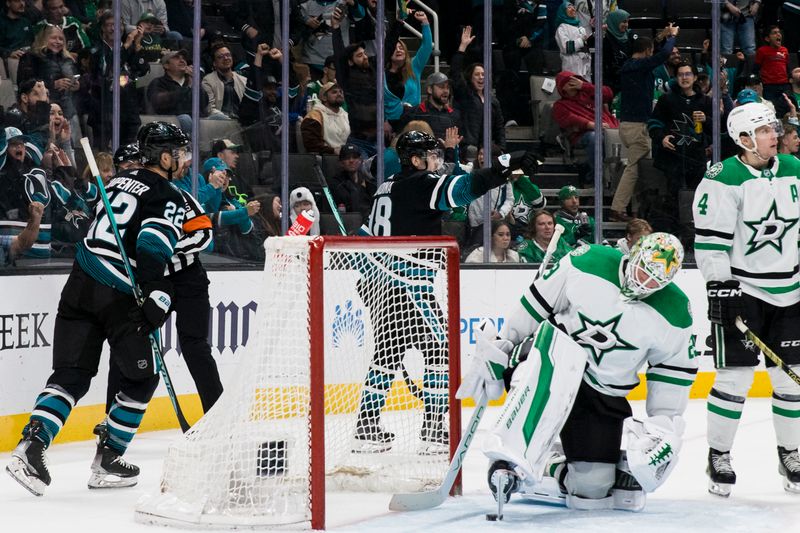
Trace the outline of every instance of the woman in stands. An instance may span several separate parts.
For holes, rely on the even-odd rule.
[[[18,69],[18,80],[39,79],[43,80],[49,92],[50,102],[57,104],[61,107],[64,116],[71,124],[73,140],[80,137],[80,127],[73,98],[74,93],[80,89],[77,67],[66,47],[64,34],[59,26],[46,25],[36,36],[30,51],[21,58]]]
[[[401,25],[399,21],[395,23],[386,44],[386,73],[384,85],[384,102],[385,116],[388,121],[400,119],[405,106],[415,107],[421,103],[421,78],[423,70],[429,59],[432,51],[432,35],[426,14],[422,10],[414,11],[414,19],[421,24],[422,40],[420,47],[412,57],[403,41],[399,39]]]
[[[622,66],[631,55],[630,48],[633,32],[628,28],[629,18],[629,13],[621,8],[607,13],[606,19],[607,30],[603,40],[603,83],[611,88],[615,95],[619,93],[621,88],[620,73]]]
[[[510,248],[511,238],[511,231],[508,223],[501,220],[496,220],[492,222],[492,248],[489,260],[490,263],[517,263],[521,261],[518,253]],[[470,253],[464,262],[469,263],[483,263],[484,251],[483,246],[479,246]]]
[[[464,138],[461,144],[463,148],[474,146],[477,153],[477,146],[482,145],[483,127],[484,87],[486,82],[483,64],[475,63],[463,70],[465,52],[474,39],[471,27],[467,26],[462,30],[460,46],[452,58],[451,69],[452,86],[455,106],[459,111],[462,123],[459,132]],[[506,144],[505,123],[501,108],[497,99],[493,97],[491,101],[492,111],[492,144],[497,146],[504,150]]]

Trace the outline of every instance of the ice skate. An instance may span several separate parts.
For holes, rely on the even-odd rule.
[[[34,420],[26,427],[22,438],[12,453],[12,458],[6,469],[8,474],[35,496],[42,496],[51,479],[46,460],[45,453],[46,446],[43,442],[37,439],[36,435],[44,431],[42,424],[39,420]]]
[[[430,421],[426,420],[423,424],[420,437],[422,444],[419,453],[422,455],[445,455],[449,453],[449,433],[445,427],[442,417],[437,417],[438,419],[434,421]]]
[[[107,419],[105,419],[96,425],[93,429],[93,434],[97,436],[97,442],[98,446],[102,445],[106,440],[108,436],[108,432]]]
[[[89,489],[112,488],[118,488],[135,486],[138,482],[138,476],[140,471],[138,467],[126,462],[119,453],[104,445],[97,447],[97,452],[91,467],[92,473],[88,482]]]
[[[797,450],[788,450],[778,445],[779,466],[778,470],[783,479],[784,490],[789,493],[800,494],[800,456]]]
[[[521,491],[521,496],[526,499],[534,502],[552,505],[566,505],[566,489],[564,486],[564,481],[567,472],[566,463],[566,458],[561,447],[560,443],[556,443],[551,450],[551,454],[545,464],[543,475],[541,481],[530,484],[523,484]]]
[[[382,429],[377,420],[368,418],[359,418],[357,423],[352,451],[355,453],[382,453],[390,450],[395,437],[394,433]]]
[[[709,451],[707,473],[709,477],[709,484],[708,489],[711,494],[717,495],[723,497],[729,497],[733,486],[736,481],[736,475],[731,466],[731,458],[729,452],[721,452],[710,447]]]

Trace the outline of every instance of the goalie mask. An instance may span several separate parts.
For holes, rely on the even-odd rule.
[[[631,249],[628,260],[624,267],[621,291],[623,297],[630,299],[644,298],[668,285],[674,278],[681,267],[684,256],[684,250],[679,240],[673,235],[661,232],[657,232],[641,237]]]

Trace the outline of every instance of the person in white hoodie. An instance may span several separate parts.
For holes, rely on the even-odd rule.
[[[591,31],[581,26],[574,3],[569,0],[565,0],[558,10],[556,17],[557,28],[555,38],[559,48],[562,62],[562,71],[570,71],[588,80],[591,80],[591,55],[589,51],[589,39],[592,35]]]
[[[305,187],[299,187],[292,190],[289,197],[289,201],[291,208],[290,212],[291,224],[295,222],[299,214],[303,211],[308,210],[312,212],[314,216],[314,221],[307,235],[315,236],[320,235],[320,212],[317,206],[313,195],[309,189]]]
[[[326,154],[338,154],[341,147],[346,143],[351,131],[348,114],[342,107],[345,101],[344,93],[341,87],[334,82],[329,82],[320,87],[318,103],[310,110],[302,121],[300,126],[304,146],[307,152]]]

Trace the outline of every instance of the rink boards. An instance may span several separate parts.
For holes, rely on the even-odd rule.
[[[36,397],[50,372],[53,327],[59,296],[67,275],[0,276],[0,379],[0,452],[12,449]],[[263,274],[257,271],[209,272],[211,311],[210,343],[224,383],[235,367],[256,330],[256,288]],[[487,317],[502,324],[503,314],[531,281],[533,270],[526,269],[504,270],[483,269],[461,271],[461,336],[462,356],[472,353],[475,343],[475,329],[482,318]],[[698,270],[688,269],[679,273],[677,282],[691,300],[697,349],[700,354],[700,370],[691,397],[705,397],[713,382],[713,364],[706,345],[709,328],[704,282]],[[104,353],[99,372],[89,392],[74,411],[58,439],[62,442],[92,438],[91,428],[103,418],[108,354]],[[190,422],[199,418],[201,411],[194,385],[179,353],[172,317],[163,330],[166,358],[174,384]],[[142,430],[157,430],[177,427],[177,423],[162,383],[150,405],[142,425]],[[750,392],[750,396],[767,396],[771,393],[765,371],[756,372],[756,380]],[[631,399],[643,399],[646,391],[643,384],[629,394]],[[396,395],[405,393],[398,388]]]

